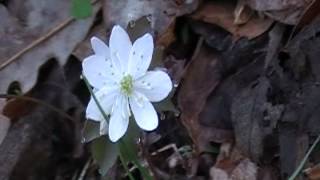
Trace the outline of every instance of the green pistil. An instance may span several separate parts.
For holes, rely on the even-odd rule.
[[[129,75],[127,75],[123,77],[120,83],[122,93],[124,93],[124,94],[129,96],[132,93],[133,89],[133,80],[131,76]]]

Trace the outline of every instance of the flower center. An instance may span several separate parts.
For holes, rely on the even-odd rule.
[[[127,75],[123,77],[120,83],[120,87],[123,94],[124,93],[126,95],[130,95],[132,93],[133,89],[133,80],[131,75]]]

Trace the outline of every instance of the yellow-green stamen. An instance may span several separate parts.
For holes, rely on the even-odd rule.
[[[124,93],[124,94],[129,96],[132,93],[133,89],[133,80],[131,76],[132,75],[127,75],[123,77],[120,83],[120,85],[122,93]]]

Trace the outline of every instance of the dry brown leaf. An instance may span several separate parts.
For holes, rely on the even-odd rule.
[[[103,10],[104,16],[104,20],[107,28],[111,28],[113,24],[118,24],[122,26],[122,27],[126,27],[129,22],[135,21],[145,16],[150,20],[152,29],[156,32],[157,38],[168,38],[167,35],[162,35],[171,31],[170,28],[175,21],[176,17],[182,16],[182,15],[190,13],[196,9],[198,5],[198,0],[184,1],[181,4],[177,1],[168,0],[164,1],[137,0],[127,0],[115,1],[105,0]],[[167,42],[169,40],[162,40]]]
[[[210,172],[211,180],[257,180],[258,168],[254,163],[250,161],[250,159],[244,156],[239,152],[237,148],[233,147],[230,143],[225,143],[221,145],[221,149],[216,165],[210,169]]]
[[[248,5],[253,9],[262,12],[273,19],[274,19],[283,23],[290,24],[297,24],[304,11],[307,7],[312,1],[313,0],[259,0],[243,0],[247,2],[245,3]]]
[[[320,1],[316,0],[315,0],[308,6],[303,14],[299,20],[299,21],[294,28],[291,33],[290,38],[291,39],[304,27],[310,24],[320,13],[319,8],[320,10]],[[287,41],[290,42],[290,41],[291,40]]]
[[[106,39],[106,32],[104,27],[102,24],[98,24],[100,25],[95,26],[90,32],[86,38],[86,39],[81,42],[75,49],[72,54],[78,58],[80,60],[82,60],[87,57],[91,54],[93,53],[90,40],[92,36],[93,37],[94,36],[99,38],[105,42],[107,42]]]
[[[234,10],[234,24],[239,25],[241,25],[247,23],[250,19],[253,14],[254,13],[252,9],[248,8],[244,3],[244,0],[238,0],[237,3],[237,4]]]
[[[188,66],[185,74],[181,83],[180,90],[178,96],[178,104],[180,108],[181,112],[181,121],[186,127],[192,139],[196,146],[198,152],[204,151],[210,141],[219,142],[223,142],[232,137],[231,133],[228,131],[210,126],[203,125],[199,123],[199,116],[204,107],[206,103],[207,98],[210,94],[220,82],[221,75],[218,56],[207,47],[206,46],[202,46],[199,51],[199,53],[192,61]]]
[[[217,25],[225,29],[234,35],[236,38],[241,37],[246,37],[250,39],[254,38],[260,35],[266,31],[271,25],[273,21],[267,18],[260,18],[257,16],[252,15],[250,19],[246,20],[245,19],[240,20],[241,11],[238,10],[234,4],[224,1],[214,2],[210,1],[204,4],[197,12],[191,16],[194,19]],[[239,15],[234,16],[235,11]],[[245,23],[241,25],[238,25],[240,21],[242,23]]]
[[[1,21],[0,32],[5,33],[5,35],[1,35],[0,42],[0,53],[1,57],[0,68],[0,93],[6,93],[9,85],[15,81],[19,82],[21,87],[22,92],[26,92],[32,88],[36,81],[39,67],[45,63],[48,59],[55,58],[62,65],[64,64],[77,44],[85,37],[94,20],[94,16],[91,17],[84,20],[75,20],[69,16],[70,6],[71,2],[62,0],[53,2],[51,1],[40,3],[40,4],[33,0],[29,0],[19,4],[17,1],[12,1],[8,6],[10,11],[3,7],[0,10],[0,14],[5,14],[8,21]],[[26,23],[23,29],[17,20],[17,19],[26,20]],[[99,4],[96,4],[94,8],[94,15],[99,10]],[[33,11],[28,11],[31,9],[37,9]],[[23,12],[28,12],[27,14],[23,15]]]
[[[305,174],[307,175],[308,179],[312,180],[316,180],[320,179],[320,164],[318,164],[310,168],[308,168],[305,170],[304,171]]]

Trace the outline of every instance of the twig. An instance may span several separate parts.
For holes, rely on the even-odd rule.
[[[27,52],[35,47],[57,33],[68,25],[74,21],[75,21],[75,18],[71,17],[68,18],[68,19],[64,21],[60,24],[54,28],[49,31],[48,33],[43,36],[40,37],[34,41],[33,42],[10,58],[4,61],[5,62],[0,65],[0,70],[1,70],[10,64],[23,55]],[[97,0],[96,0],[91,3],[94,5],[99,1]]]
[[[50,109],[56,112],[62,116],[74,122],[75,122],[74,118],[69,115],[60,109],[50,104],[46,103],[46,102],[32,97],[16,95],[2,94],[0,94],[0,98],[7,98],[5,99],[9,98],[20,99],[32,102],[45,106]]]

